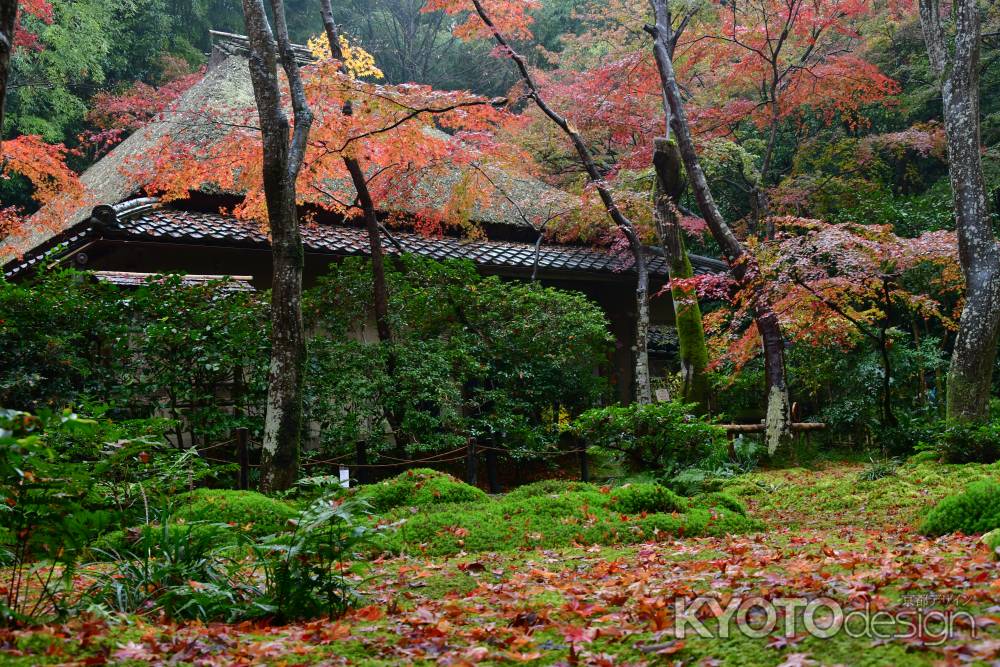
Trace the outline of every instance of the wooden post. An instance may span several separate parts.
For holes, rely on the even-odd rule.
[[[249,466],[248,435],[248,429],[244,427],[240,427],[235,430],[239,468],[239,473],[238,488],[241,490],[249,490]]]
[[[466,482],[472,486],[477,486],[478,478],[478,467],[476,442],[474,438],[470,438],[467,445],[466,466]]]
[[[581,482],[589,482],[590,480],[589,463],[586,450],[585,448],[580,448],[578,454],[579,459]]]
[[[367,451],[366,442],[359,439],[356,443],[356,461],[357,471],[356,478],[359,484],[366,484],[371,482],[371,475],[370,470],[367,466]]]
[[[497,476],[498,471],[497,460],[497,452],[492,446],[486,450],[486,460],[488,477],[488,481],[490,493],[496,494],[500,492],[500,488]]]

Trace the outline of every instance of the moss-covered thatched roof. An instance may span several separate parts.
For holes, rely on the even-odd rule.
[[[212,33],[216,43],[205,77],[181,96],[172,106],[153,122],[134,133],[83,173],[81,179],[85,192],[71,204],[72,213],[55,224],[29,226],[26,233],[10,240],[10,244],[19,255],[28,252],[89,217],[94,206],[115,204],[131,198],[142,192],[146,184],[133,174],[135,161],[152,160],[158,147],[165,138],[195,146],[210,143],[228,135],[230,128],[218,120],[240,117],[253,107],[254,101],[245,52],[239,36]],[[576,204],[576,199],[531,177],[511,174],[495,166],[481,165],[499,192],[475,205],[469,216],[477,223],[523,226],[530,220],[547,218],[557,209],[570,209]],[[425,209],[428,201],[442,204],[449,199],[451,191],[461,179],[461,167],[456,166],[453,173],[429,177],[417,187],[423,200],[418,208]],[[417,208],[410,197],[401,197],[402,201],[386,202],[387,212],[415,213]]]

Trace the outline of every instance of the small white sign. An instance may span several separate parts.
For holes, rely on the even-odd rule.
[[[350,473],[349,468],[342,466],[339,469],[339,477],[340,483],[343,488],[349,488],[350,484]]]

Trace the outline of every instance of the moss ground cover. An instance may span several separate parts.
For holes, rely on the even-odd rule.
[[[1000,656],[997,606],[1000,602],[1000,573],[989,548],[977,536],[947,535],[931,539],[918,534],[919,523],[942,498],[963,491],[972,482],[999,477],[993,466],[946,466],[926,464],[902,466],[896,475],[871,482],[858,481],[858,464],[829,464],[819,469],[760,472],[729,482],[723,497],[689,499],[689,512],[703,504],[722,506],[730,495],[745,503],[749,515],[768,524],[767,531],[740,535],[696,536],[660,535],[657,541],[471,552],[431,557],[416,551],[375,561],[363,606],[340,619],[283,626],[206,624],[173,625],[138,618],[121,625],[81,619],[62,626],[2,633],[3,664],[25,665],[79,663],[145,664],[400,665],[494,665],[509,664],[794,666],[799,665],[910,665],[993,664]],[[934,608],[967,610],[980,626],[977,636],[960,626],[956,635],[940,644],[924,638],[877,641],[840,634],[826,641],[802,633],[793,637],[672,638],[674,619],[668,600],[675,595],[831,596],[891,612],[912,608],[918,598],[932,599]],[[536,502],[548,495],[592,500],[600,489],[583,486],[513,494],[513,504]]]

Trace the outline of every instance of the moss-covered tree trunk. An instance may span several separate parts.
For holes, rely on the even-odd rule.
[[[981,421],[989,418],[989,404],[1000,323],[1000,250],[992,227],[981,157],[979,83],[981,26],[980,5],[976,0],[959,0],[951,4],[950,12],[955,22],[954,38],[950,39],[942,21],[942,8],[939,0],[919,0],[920,18],[929,58],[941,90],[944,121],[948,142],[949,170],[954,204],[960,261],[966,283],[965,299],[948,375],[947,398],[947,417],[960,420]]]
[[[769,453],[773,454],[780,444],[791,442],[791,406],[785,372],[784,353],[785,344],[779,320],[773,308],[756,259],[737,238],[723,217],[715,201],[698,157],[672,61],[672,48],[676,43],[668,3],[664,0],[652,0],[656,24],[645,28],[654,38],[653,48],[664,96],[671,112],[670,125],[675,134],[687,174],[700,210],[713,237],[719,245],[730,267],[732,276],[739,285],[750,294],[755,323],[762,340],[765,376],[767,387],[767,406],[765,418],[765,439],[768,444]]]
[[[654,164],[657,177],[654,191],[655,205],[654,210],[657,232],[666,258],[669,278],[673,280],[693,277],[694,271],[688,256],[679,222],[677,202],[684,188],[681,157],[677,144],[665,138],[655,140]],[[671,289],[678,338],[679,358],[682,382],[681,397],[685,402],[696,403],[704,413],[709,409],[708,355],[701,312],[696,293],[693,288],[672,284]]]
[[[273,31],[262,0],[243,0],[243,9],[250,51],[249,66],[261,130],[264,191],[270,229],[273,264],[273,281],[271,303],[271,355],[261,461],[260,487],[264,491],[284,490],[293,485],[297,478],[300,441],[303,415],[302,400],[305,354],[305,339],[301,303],[304,254],[298,222],[296,184],[305,153],[312,118],[288,33],[283,1],[270,0],[270,14],[274,22]],[[282,99],[282,89],[277,70],[279,61],[286,75],[295,121],[293,132]]]

